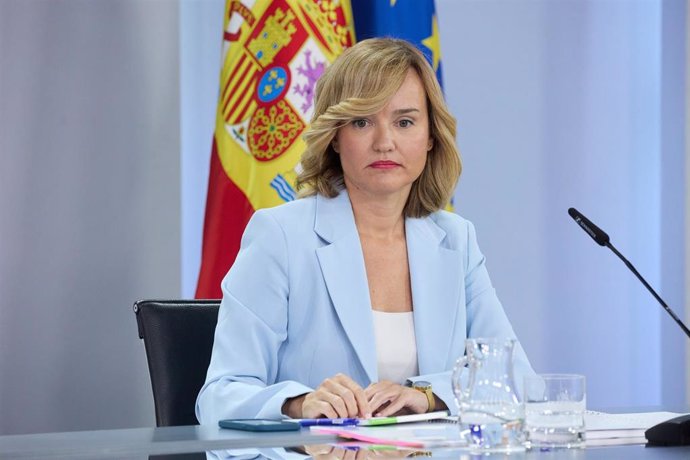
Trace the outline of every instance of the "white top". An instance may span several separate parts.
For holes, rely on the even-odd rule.
[[[418,367],[417,350],[414,326],[413,312],[384,312],[373,310],[374,328],[376,342],[377,358],[379,381],[386,380],[402,384],[410,377],[418,375]]]

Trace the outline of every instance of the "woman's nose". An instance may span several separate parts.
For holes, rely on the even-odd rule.
[[[394,150],[394,144],[392,136],[391,130],[388,126],[382,125],[378,125],[375,130],[375,135],[374,139],[373,146],[374,151],[379,152],[386,152]]]

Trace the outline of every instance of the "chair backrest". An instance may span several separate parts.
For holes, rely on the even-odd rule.
[[[194,410],[196,397],[205,380],[207,370],[210,360],[220,300],[143,300],[134,303],[134,310],[137,320],[139,336],[144,341],[153,393],[157,426],[198,425]]]

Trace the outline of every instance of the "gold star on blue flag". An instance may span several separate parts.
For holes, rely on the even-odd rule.
[[[407,40],[415,44],[425,55],[435,70],[438,79],[442,84],[442,70],[439,32],[434,0],[351,0],[355,30],[355,37],[357,41],[375,37],[393,37]]]

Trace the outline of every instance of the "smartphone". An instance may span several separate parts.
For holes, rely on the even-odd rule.
[[[300,429],[300,424],[294,421],[270,419],[227,419],[219,421],[219,426],[223,428],[247,431],[263,432],[278,431],[296,431]]]

